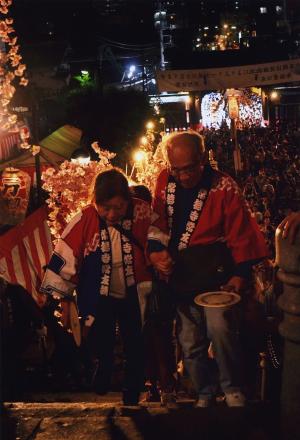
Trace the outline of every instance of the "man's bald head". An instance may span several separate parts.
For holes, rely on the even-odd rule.
[[[194,131],[190,130],[191,131],[179,132],[175,132],[170,135],[163,141],[165,148],[166,154],[168,159],[174,154],[188,154],[194,157],[201,159],[205,156],[205,148],[204,139],[201,135]]]
[[[203,168],[206,160],[204,141],[203,137],[196,132],[192,131],[188,131],[186,132],[177,132],[169,136],[163,141],[169,165],[170,172],[177,181],[185,188],[193,188],[200,180],[203,172]]]

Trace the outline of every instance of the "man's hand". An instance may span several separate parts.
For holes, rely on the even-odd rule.
[[[293,212],[288,216],[280,223],[278,227],[282,232],[282,238],[286,239],[287,238],[289,240],[290,244],[293,244],[295,240],[298,229],[299,231],[300,225],[300,212]]]
[[[173,265],[173,261],[168,251],[166,250],[161,250],[163,251],[156,252],[152,252],[149,256],[149,258],[154,268],[164,275],[170,275],[172,271]]]
[[[220,289],[225,291],[234,292],[240,294],[244,288],[246,283],[244,278],[237,276],[233,276],[227,283],[226,285],[221,286],[221,288]]]

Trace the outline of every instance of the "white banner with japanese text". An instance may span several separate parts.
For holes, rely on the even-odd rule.
[[[171,70],[159,71],[156,76],[158,87],[160,92],[165,92],[213,90],[217,90],[231,88],[237,88],[294,82],[300,80],[300,58],[285,61],[273,62],[268,63],[220,68],[181,70]]]

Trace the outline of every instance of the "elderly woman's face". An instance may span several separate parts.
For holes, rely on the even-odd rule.
[[[128,201],[119,196],[116,196],[100,204],[96,205],[97,210],[101,218],[106,221],[107,225],[112,225],[118,223],[126,214],[128,206]]]

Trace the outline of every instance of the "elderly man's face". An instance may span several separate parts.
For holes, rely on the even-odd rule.
[[[170,172],[181,186],[188,189],[196,186],[200,180],[203,172],[203,159],[201,156],[201,154],[196,152],[193,142],[188,139],[183,140],[179,138],[180,139],[173,139],[172,146],[169,150],[168,156],[170,165]]]

